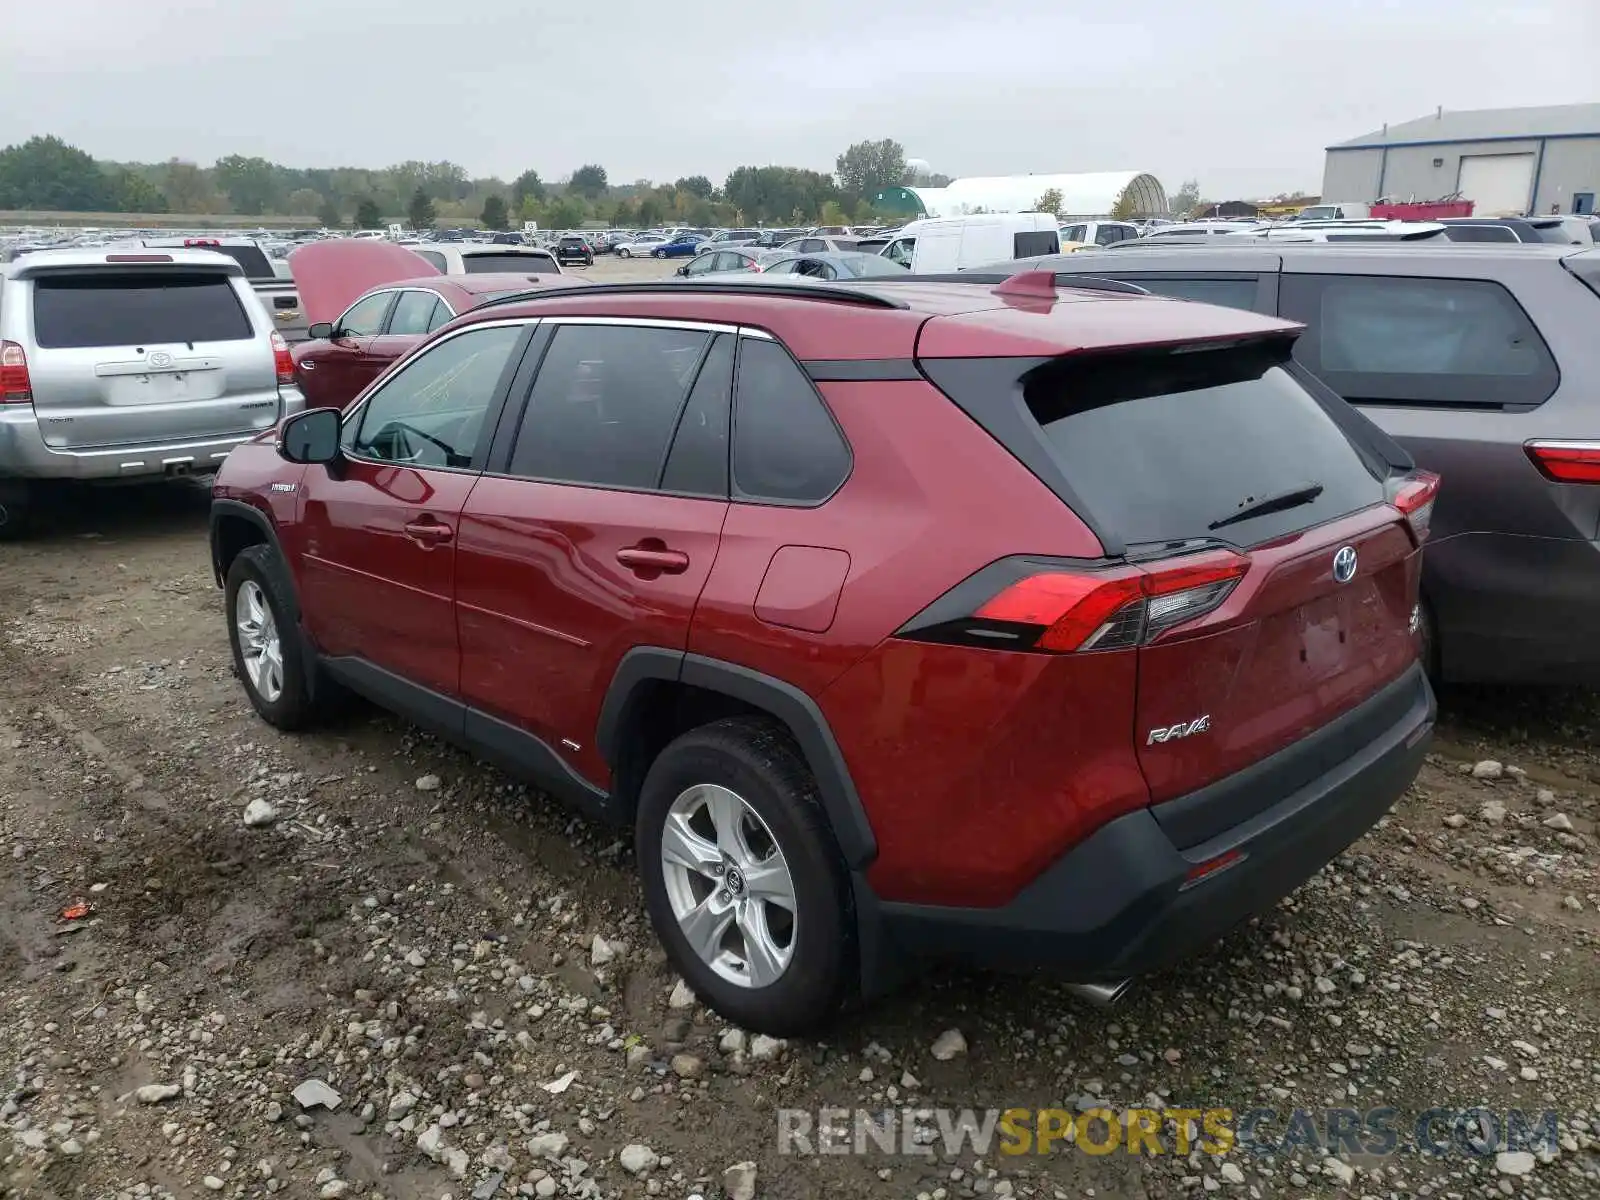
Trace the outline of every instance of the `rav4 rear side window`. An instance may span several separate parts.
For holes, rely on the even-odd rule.
[[[1283,274],[1280,284],[1281,314],[1308,326],[1296,347],[1296,358],[1349,401],[1380,404],[1473,407],[1537,406],[1550,397],[1559,382],[1558,366],[1530,318],[1503,285],[1488,280],[1402,277]]]
[[[784,348],[776,342],[746,336],[740,339],[732,453],[735,496],[740,499],[795,504],[816,504],[825,501],[842,485],[852,469],[849,447],[809,378]]]

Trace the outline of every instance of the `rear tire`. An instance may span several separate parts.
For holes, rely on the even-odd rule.
[[[664,251],[657,251],[653,252],[653,257],[660,259],[664,259],[667,257]]]
[[[35,497],[28,481],[18,480],[0,481],[0,541],[20,540],[32,532],[35,507]]]
[[[854,913],[846,868],[819,800],[814,777],[786,730],[765,718],[738,717],[718,721],[683,734],[666,747],[651,765],[641,790],[636,823],[636,850],[648,912],[670,961],[700,999],[724,1017],[749,1030],[779,1036],[801,1035],[834,1017],[853,986],[856,964]]]
[[[631,252],[625,248],[619,248],[616,252],[619,257],[625,259],[631,257]]]
[[[311,693],[309,672],[314,669],[301,637],[291,587],[283,561],[272,547],[260,544],[244,548],[231,563],[225,586],[226,612],[235,672],[259,716],[278,729],[292,731],[310,725],[320,713]]]

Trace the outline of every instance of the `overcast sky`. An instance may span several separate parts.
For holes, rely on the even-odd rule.
[[[0,21],[0,145],[52,132],[104,159],[210,161],[233,152],[304,166],[381,166],[407,159],[452,159],[476,174],[514,175],[530,165],[552,180],[594,160],[617,182],[704,173],[719,183],[734,166],[775,163],[832,170],[835,156],[852,141],[889,136],[948,175],[1151,170],[1172,190],[1192,176],[1214,200],[1319,186],[1325,145],[1435,110],[1599,101],[1600,5],[1591,0],[1277,0],[1018,3],[1014,0],[810,0],[798,6],[704,0],[577,2],[561,5],[519,0],[10,0]]]

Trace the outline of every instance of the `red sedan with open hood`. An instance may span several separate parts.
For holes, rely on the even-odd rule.
[[[570,284],[568,277],[548,274],[494,273],[447,276],[407,248],[380,241],[337,240],[311,244],[293,252],[290,261],[304,309],[310,321],[310,339],[293,347],[296,379],[311,407],[346,407],[380,374],[456,316],[496,297]]]

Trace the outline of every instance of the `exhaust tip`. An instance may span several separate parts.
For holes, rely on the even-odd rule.
[[[1118,1003],[1133,985],[1133,979],[1126,979],[1113,983],[1075,983],[1067,985],[1067,989],[1071,994],[1097,1008],[1109,1008]]]

